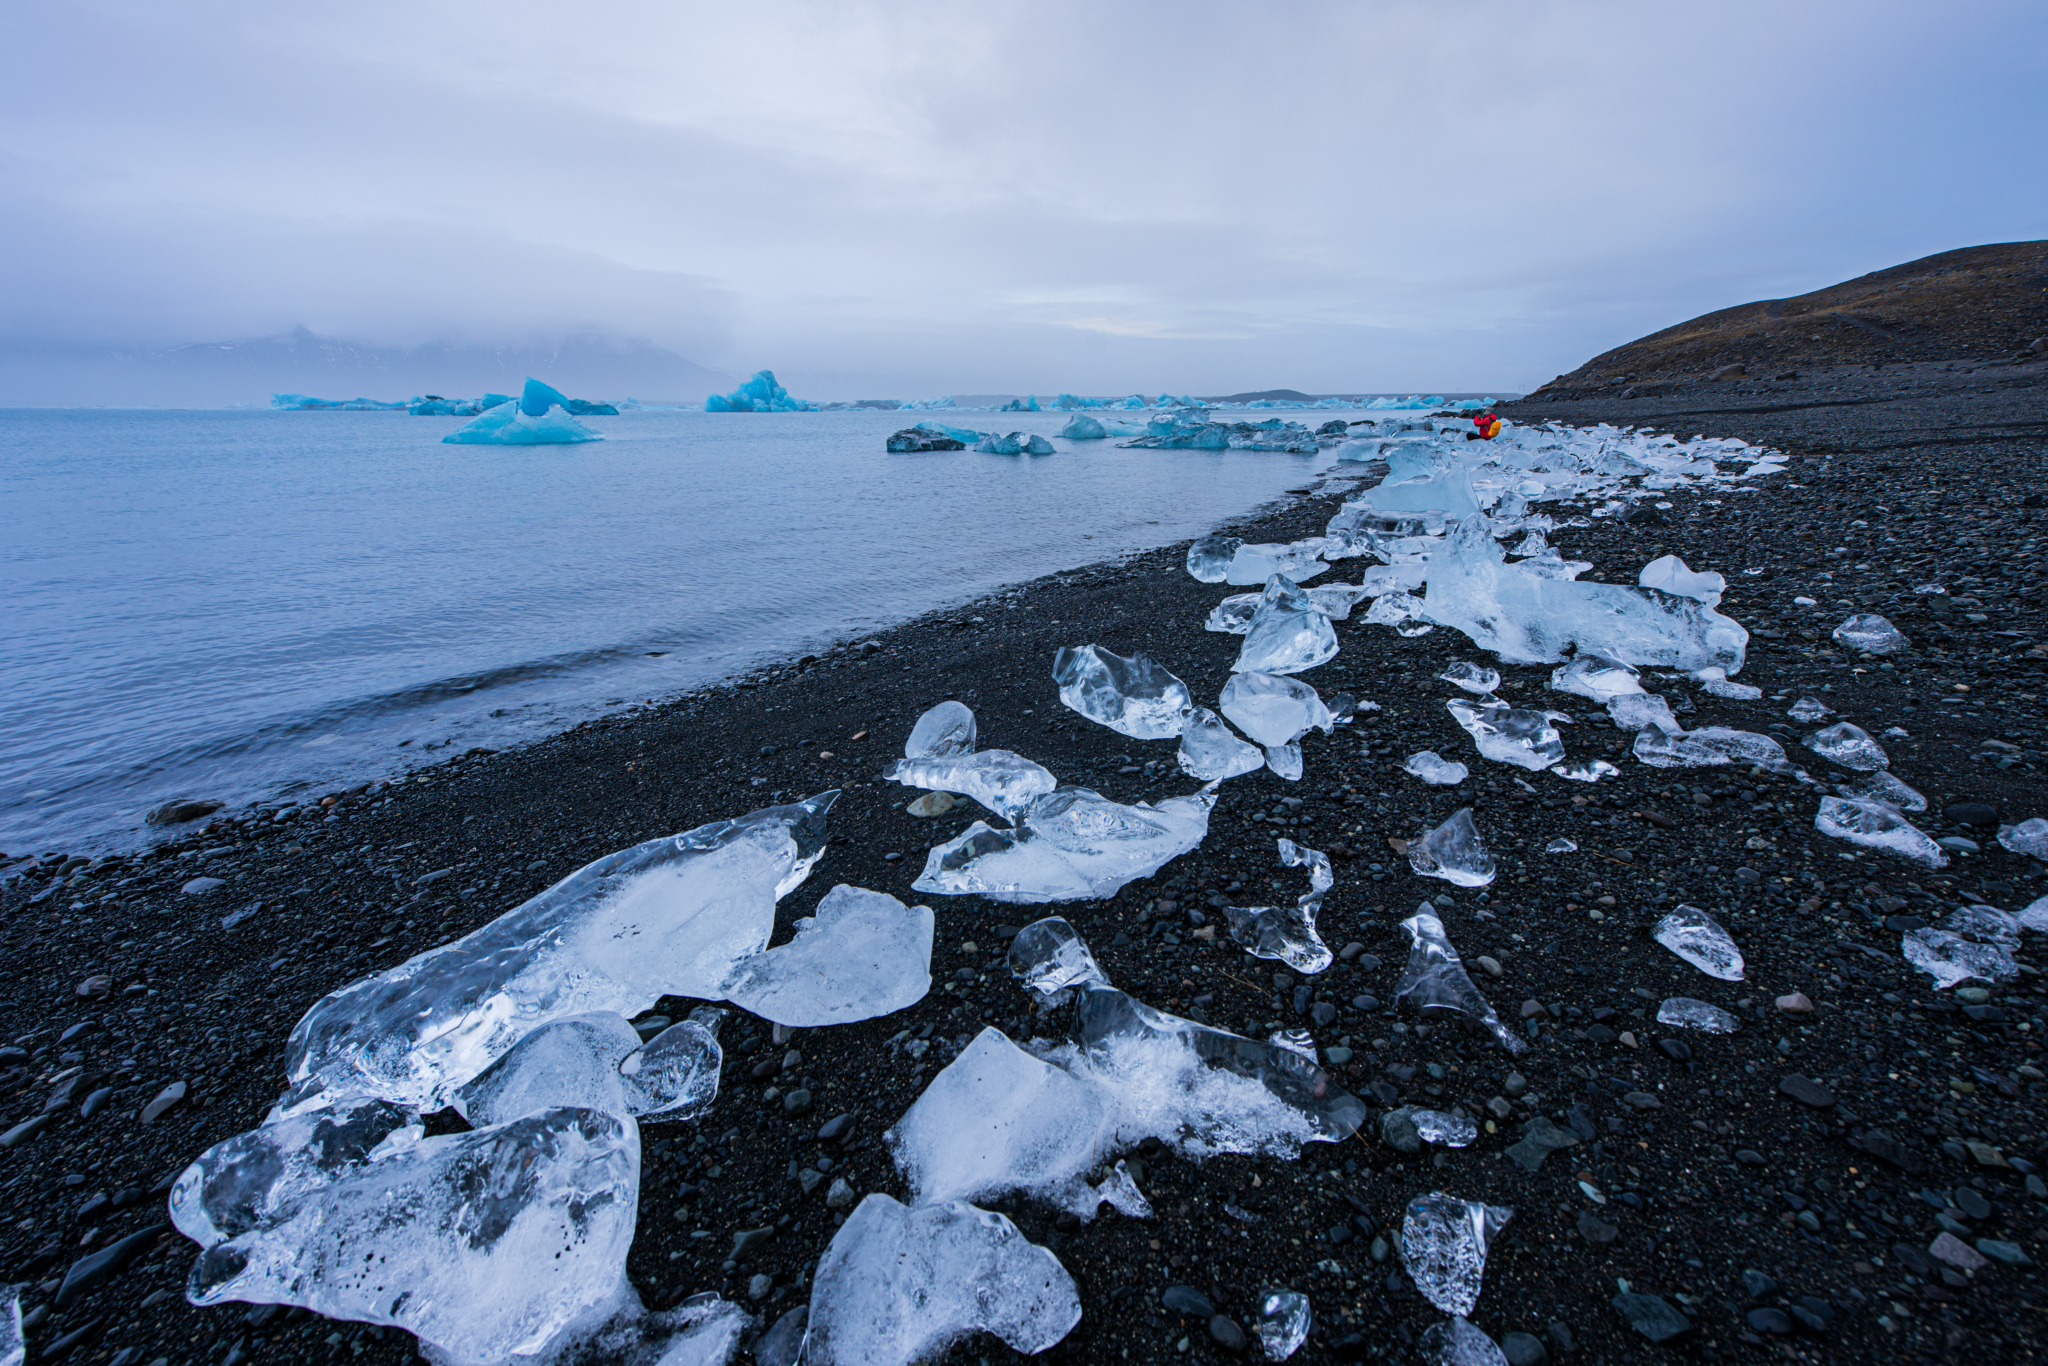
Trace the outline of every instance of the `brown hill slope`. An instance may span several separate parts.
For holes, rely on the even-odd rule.
[[[1754,376],[1845,364],[1977,360],[2012,357],[2048,335],[2048,240],[1962,248],[1900,265],[1794,298],[1758,301],[1710,313],[1610,350],[1536,391],[1548,398],[1624,384],[1703,379],[1737,363]]]

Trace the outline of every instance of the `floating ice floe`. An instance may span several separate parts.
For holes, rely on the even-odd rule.
[[[1425,901],[1415,915],[1400,923],[1411,939],[1411,955],[1393,993],[1396,1000],[1407,1000],[1419,1010],[1438,1008],[1463,1013],[1490,1031],[1512,1053],[1524,1053],[1528,1046],[1508,1028],[1470,978],[1433,909]]]
[[[1935,841],[1913,825],[1898,808],[1882,801],[1865,798],[1822,797],[1814,822],[1815,829],[1826,835],[1841,838],[1864,847],[1889,851],[1933,869],[1948,866],[1949,857]]]
[[[1107,438],[1110,434],[1102,422],[1091,416],[1077,412],[1067,423],[1059,434],[1063,439],[1074,440],[1095,440]]]
[[[1513,1210],[1434,1192],[1411,1201],[1405,1211],[1400,1240],[1403,1263],[1417,1290],[1443,1313],[1461,1317],[1471,1314],[1480,1295],[1489,1247],[1513,1216]]]
[[[1312,1327],[1311,1305],[1307,1296],[1289,1290],[1270,1290],[1260,1294],[1254,1319],[1255,1331],[1265,1358],[1270,1361],[1285,1361],[1305,1343]]]
[[[1874,801],[1895,807],[1902,811],[1916,812],[1925,811],[1928,806],[1926,797],[1885,769],[1878,769],[1837,785],[1837,792],[1846,797]]]
[[[1221,691],[1220,706],[1224,715],[1265,750],[1268,766],[1283,779],[1298,780],[1303,769],[1298,740],[1312,728],[1330,732],[1337,720],[1312,686],[1291,678],[1254,671],[1234,673]]]
[[[453,1096],[451,1104],[473,1128],[499,1124],[547,1109],[578,1108],[643,1118],[688,1119],[707,1110],[716,1098],[723,1055],[716,1038],[723,1011],[701,1007],[689,1020],[673,1025],[645,1043],[621,1014],[598,1012],[556,1020],[530,1033]]]
[[[1845,647],[1873,654],[1886,654],[1896,652],[1907,644],[1905,637],[1887,618],[1876,614],[1859,614],[1851,616],[1832,632],[1832,639]]]
[[[763,1019],[791,1028],[815,1028],[876,1018],[910,1007],[928,994],[935,919],[929,906],[909,906],[887,894],[840,884],[823,896],[812,916],[797,920],[794,940],[741,960],[723,990],[723,998]]]
[[[1833,710],[1812,696],[1803,696],[1790,707],[1786,714],[1794,720],[1810,723],[1835,714]]]
[[[1128,658],[1113,654],[1099,645],[1091,644],[1075,648],[1061,648],[1055,656],[1053,674],[1062,703],[1084,716],[1117,732],[1139,739],[1165,739],[1180,736],[1194,703],[1185,684],[1141,650]]]
[[[1276,573],[1267,581],[1259,605],[1250,622],[1240,654],[1232,666],[1233,672],[1258,672],[1280,675],[1298,673],[1326,662],[1338,653],[1339,646],[1328,615],[1317,608],[1294,582]]]
[[[1563,712],[1516,709],[1497,699],[1476,700],[1453,697],[1445,704],[1451,715],[1472,738],[1479,753],[1486,758],[1538,772],[1564,759],[1562,740],[1555,723],[1570,720]]]
[[[1326,572],[1331,566],[1320,557],[1326,542],[1321,536],[1293,543],[1245,544],[1240,538],[1216,535],[1196,540],[1187,552],[1187,571],[1200,582],[1263,586],[1275,574],[1299,583]]]
[[[906,1366],[938,1357],[950,1344],[977,1332],[989,1333],[1025,1355],[1043,1352],[1063,1339],[1081,1319],[1081,1307],[1074,1281],[1051,1251],[1029,1242],[1008,1218],[958,1201],[907,1207],[885,1195],[871,1193],[857,1206],[833,1238],[814,1272],[803,1361],[809,1366]]]
[[[1414,871],[1424,876],[1437,877],[1464,887],[1484,886],[1494,881],[1496,866],[1472,820],[1470,808],[1461,808],[1442,824],[1408,841],[1407,856]]]
[[[1550,683],[1552,689],[1583,696],[1604,704],[1618,696],[1644,693],[1638,671],[1632,666],[1595,655],[1581,655],[1552,672]]]
[[[1657,922],[1652,934],[1656,941],[1709,976],[1728,981],[1744,981],[1745,964],[1742,954],[1724,928],[1707,912],[1687,904],[1681,904]]]
[[[977,740],[977,724],[973,711],[956,700],[946,700],[929,709],[919,717],[904,745],[904,757],[909,758],[945,758],[974,752]]]
[[[1930,975],[1937,990],[1946,990],[1972,978],[1994,983],[2018,976],[2018,967],[2009,949],[1994,943],[1979,943],[1948,930],[1923,927],[1906,933],[1902,938],[1902,954],[1909,963]]]
[[[1666,999],[1660,1006],[1656,1017],[1659,1023],[1667,1026],[1692,1029],[1713,1033],[1733,1033],[1739,1028],[1739,1021],[1731,1012],[1710,1003],[1691,998],[1675,997]]]
[[[1870,772],[1889,767],[1889,759],[1882,747],[1866,731],[1846,721],[1814,733],[1804,742],[1808,749],[1842,767],[1861,772]]]
[[[2048,819],[2036,817],[2021,822],[2000,834],[1999,843],[2009,851],[2042,860],[2048,861]]]
[[[1276,842],[1281,866],[1309,868],[1312,888],[1291,907],[1225,907],[1232,938],[1256,957],[1282,961],[1299,973],[1318,974],[1330,965],[1334,956],[1317,934],[1316,919],[1323,900],[1334,884],[1329,858],[1320,851],[1304,848],[1283,837]]]
[[[956,839],[932,848],[915,890],[945,895],[982,895],[998,901],[1033,903],[1107,897],[1131,881],[1154,874],[1160,866],[1201,844],[1216,799],[1213,783],[1197,794],[1166,799],[1157,804],[1119,804],[1085,788],[1064,786],[1035,797],[1015,813],[1013,828],[999,831],[978,820]]]
[[[1015,455],[1019,454],[1036,456],[1054,454],[1056,449],[1043,437],[1014,431],[1004,435],[988,434],[973,447],[976,452]]]
[[[1647,563],[1639,573],[1638,584],[1642,587],[1655,589],[1699,601],[1711,607],[1719,605],[1727,585],[1725,577],[1718,573],[1692,571],[1680,557],[1666,555]]]
[[[1466,691],[1490,697],[1500,686],[1501,676],[1498,670],[1459,660],[1449,665],[1438,677]]]
[[[1027,805],[1055,789],[1059,783],[1049,770],[1008,750],[994,749],[931,757],[906,758],[895,763],[889,775],[900,784],[923,789],[969,796],[987,809],[1014,822]]]
[[[1434,751],[1424,750],[1411,755],[1404,766],[1404,771],[1430,785],[1453,786],[1464,781],[1469,775],[1469,768],[1462,763],[1445,759]]]
[[[1431,1325],[1422,1335],[1417,1344],[1424,1366],[1508,1366],[1508,1359],[1502,1350],[1485,1332],[1462,1317],[1455,1316]]]
[[[1216,713],[1205,708],[1194,708],[1182,733],[1177,762],[1182,771],[1202,782],[1213,782],[1255,771],[1267,765],[1263,750],[1237,737]]]
[[[777,380],[772,370],[759,371],[730,393],[709,395],[705,402],[704,411],[708,413],[774,412],[815,411],[816,405],[793,397]]]
[[[379,1096],[425,1112],[445,1107],[453,1093],[530,1033],[551,1021],[603,1009],[636,1016],[666,994],[717,1000],[736,965],[767,947],[777,900],[802,882],[826,846],[826,816],[837,791],[643,843],[600,859],[471,934],[341,989],[316,1003],[291,1032],[286,1056],[289,1091],[279,1104],[277,1115],[359,1096]]]
[[[515,445],[542,444],[567,444],[603,440],[602,435],[577,422],[569,413],[570,400],[549,386],[528,377],[521,399],[492,406],[466,425],[442,438],[443,443]]]

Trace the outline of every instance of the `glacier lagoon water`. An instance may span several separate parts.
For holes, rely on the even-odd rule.
[[[1068,414],[960,413],[947,419],[1053,438],[1056,457],[884,453],[886,435],[924,415],[895,412],[740,414],[633,412],[589,421],[605,442],[517,448],[441,444],[462,419],[341,412],[0,410],[0,495],[8,510],[0,576],[0,852],[114,848],[143,838],[142,813],[175,796],[241,801],[310,795],[419,766],[476,745],[500,748],[842,640],[1011,583],[1204,533],[1331,465],[1331,454],[1137,449],[1056,438]]]

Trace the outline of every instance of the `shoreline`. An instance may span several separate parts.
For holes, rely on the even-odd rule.
[[[1661,522],[1608,520],[1552,535],[1564,552],[1620,583],[1658,553],[1723,572],[1725,610],[1753,632],[1740,677],[1767,700],[1731,703],[1674,683],[1705,723],[1781,734],[1785,701],[1809,691],[1873,734],[1900,724],[1893,771],[1928,795],[1929,834],[1975,830],[1980,849],[1936,873],[1831,840],[1812,829],[1813,789],[1737,768],[1655,770],[1614,751],[1623,746],[1584,700],[1544,692],[1548,667],[1501,666],[1504,695],[1580,721],[1565,742],[1574,758],[1606,754],[1623,776],[1581,789],[1475,758],[1434,679],[1454,659],[1493,660],[1443,628],[1416,638],[1338,622],[1342,653],[1304,678],[1326,696],[1341,689],[1382,705],[1347,728],[1305,741],[1307,774],[1298,784],[1261,772],[1224,783],[1207,840],[1111,900],[1038,907],[916,895],[923,851],[973,818],[965,806],[935,821],[899,808],[912,795],[878,776],[921,711],[950,695],[977,712],[983,747],[1008,747],[1118,801],[1156,800],[1197,786],[1174,771],[1171,743],[1128,740],[1064,709],[1050,680],[1053,650],[1094,640],[1122,654],[1145,648],[1209,705],[1240,640],[1201,622],[1220,595],[1184,573],[1185,542],[1041,577],[862,638],[810,667],[796,660],[495,754],[462,755],[318,814],[184,833],[61,888],[43,877],[8,884],[0,1038],[25,1040],[21,1074],[3,1082],[7,1126],[41,1112],[65,1053],[115,1093],[100,1114],[59,1106],[46,1129],[0,1153],[0,1182],[16,1193],[0,1261],[34,1288],[83,1254],[162,1220],[153,1190],[207,1145],[252,1126],[281,1089],[289,1025],[320,995],[467,931],[598,856],[647,838],[838,786],[829,847],[809,881],[778,907],[775,943],[837,882],[925,902],[938,916],[931,995],[883,1020],[798,1033],[786,1042],[736,1015],[718,1103],[698,1124],[649,1126],[630,1276],[652,1308],[717,1290],[771,1321],[802,1299],[841,1214],[789,1174],[826,1156],[857,1192],[904,1191],[880,1137],[959,1047],[985,1023],[1017,1039],[1050,1031],[1007,975],[1001,930],[1051,913],[1067,916],[1117,985],[1157,1007],[1263,1037],[1268,1027],[1311,1027],[1333,1073],[1374,1107],[1462,1104],[1495,1128],[1472,1148],[1405,1153],[1376,1121],[1295,1161],[1140,1151],[1150,1221],[1106,1214],[1086,1226],[1022,1199],[990,1202],[1055,1251],[1082,1289],[1083,1321],[1044,1361],[1223,1359],[1203,1324],[1161,1306],[1169,1284],[1193,1285],[1246,1325],[1254,1291],[1282,1284],[1309,1294],[1319,1326],[1296,1362],[1405,1351],[1438,1316],[1373,1250],[1399,1226],[1403,1204],[1432,1188],[1516,1208],[1473,1319],[1495,1337],[1527,1332],[1556,1360],[1605,1360],[1640,1351],[1641,1340],[1608,1302],[1615,1280],[1679,1301],[1697,1341],[1741,1355],[1768,1337],[1746,1315],[1809,1295],[1825,1301],[1847,1354],[1954,1353],[1991,1362],[2038,1356],[2042,1334],[2011,1307],[2040,1296],[2048,1219],[2018,1169],[1981,1165],[1966,1143],[2047,1163],[2037,975],[1993,992],[1990,1017],[1962,1015],[1898,956],[1901,915],[1934,923],[1968,897],[2013,911],[2048,890],[2040,865],[2001,850],[1980,829],[1942,820],[1944,807],[1986,801],[2008,822],[2044,813],[2040,560],[2016,550],[2044,528],[2039,379],[1928,381],[1891,392],[1855,376],[1765,394],[1704,386],[1646,400],[1501,405],[1510,420],[1624,420],[1769,443],[1794,457],[1755,494],[1675,490]],[[352,1360],[401,1362],[414,1353],[408,1336],[289,1312],[190,1308],[180,1289],[196,1249],[171,1235],[28,1335],[34,1351],[93,1324],[88,1359],[318,1358],[338,1331]],[[1445,1029],[1424,1036],[1391,990],[1408,954],[1396,922],[1429,897],[1503,1019],[1543,1022],[1522,1059]],[[1360,947],[1305,980],[1199,933],[1226,900],[1269,900],[1303,890],[1272,856],[1275,827],[1332,855],[1321,929],[1331,948]],[[1925,1249],[1937,1212],[1916,1195],[1976,1178],[1993,1210],[1974,1235],[2022,1245],[2036,1268],[1995,1265],[1951,1287],[1892,1245]],[[1503,875],[1475,892],[1412,875],[1387,846],[1469,805]],[[1656,916],[1680,901],[1708,908],[1741,943],[1750,982],[1704,979],[1647,937]],[[1247,513],[1217,528],[1255,541],[1317,535],[1341,498],[1326,491]],[[1826,632],[1851,610],[1891,615],[1914,643],[1887,668],[1835,651]],[[1652,1019],[1657,999],[1697,995],[1743,1019],[1734,1036],[1676,1035]],[[1536,1172],[1504,1156],[1522,1123],[1587,1124]],[[1425,788],[1400,772],[1406,754],[1428,747],[1468,763],[1473,777],[1453,789]],[[1911,590],[1924,574],[1977,608],[1935,616]],[[92,1193],[139,1193],[94,1217],[92,1249],[74,1212]],[[1825,1106],[1790,1098],[1779,1082],[1794,1072],[1822,1084]],[[731,1235],[771,1227],[767,1243],[728,1268]],[[993,1338],[961,1343],[948,1360],[1011,1359]],[[173,1080],[190,1089],[148,1124],[136,1112]],[[1855,1146],[1882,1129],[1913,1170]],[[1785,1288],[1752,1301],[1740,1273],[1759,1269]],[[1803,992],[1813,1014],[1787,1015],[1772,1003]],[[1339,561],[1325,580],[1354,579],[1366,561]],[[848,1133],[819,1139],[826,1120],[851,1114]],[[748,1299],[755,1274],[773,1278],[768,1297]]]

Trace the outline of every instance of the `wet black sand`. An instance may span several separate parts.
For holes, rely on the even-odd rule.
[[[1745,671],[1767,700],[1730,703],[1669,683],[1708,722],[1800,738],[1784,707],[1808,691],[1874,734],[1894,725],[1893,771],[1932,800],[1922,828],[1983,846],[1937,873],[1819,836],[1813,789],[1739,769],[1648,770],[1584,699],[1542,692],[1548,669],[1506,668],[1506,696],[1571,712],[1570,753],[1614,758],[1623,777],[1589,788],[1480,761],[1444,710],[1446,662],[1487,658],[1444,629],[1412,640],[1356,620],[1337,626],[1344,652],[1308,680],[1382,704],[1352,727],[1308,739],[1305,782],[1256,775],[1227,782],[1204,846],[1108,902],[1049,907],[1080,926],[1115,981],[1143,1000],[1246,1032],[1311,1025],[1320,1046],[1353,1050],[1335,1072],[1361,1098],[1508,1115],[1468,1150],[1401,1155],[1369,1131],[1287,1161],[1143,1154],[1141,1180],[1158,1217],[1075,1225],[1021,1201],[999,1206],[1060,1256],[1081,1287],[1083,1322],[1047,1359],[1080,1362],[1223,1360],[1209,1326],[1161,1307],[1166,1286],[1193,1285],[1242,1326],[1265,1285],[1307,1292],[1318,1324],[1296,1361],[1416,1357],[1411,1343],[1439,1316],[1373,1250],[1412,1197],[1436,1189],[1515,1208],[1473,1319],[1494,1337],[1530,1333],[1554,1359],[2040,1360],[2048,1208],[2018,1163],[2048,1163],[2040,1041],[2048,1000],[2033,969],[1966,1012],[1900,959],[1895,916],[1935,921],[1968,899],[2015,911],[2048,890],[2042,867],[1941,816],[1956,801],[1986,802],[2007,823],[2047,813],[2041,534],[2048,526],[2048,380],[2039,365],[1843,371],[1775,384],[1697,385],[1649,398],[1506,407],[1514,420],[1620,421],[1769,442],[1795,458],[1757,493],[1677,493],[1659,519],[1556,532],[1552,540],[1614,582],[1665,551],[1730,577],[1726,610],[1755,633]],[[640,708],[513,753],[466,755],[399,784],[254,825],[224,819],[52,889],[51,861],[13,868],[0,914],[0,1039],[27,1051],[0,1072],[0,1129],[43,1113],[59,1072],[85,1069],[43,1129],[0,1152],[0,1275],[25,1283],[32,1360],[68,1338],[73,1361],[405,1360],[410,1338],[292,1312],[184,1304],[192,1244],[166,1235],[94,1292],[54,1309],[54,1284],[77,1258],[162,1222],[166,1181],[204,1147],[256,1123],[280,1088],[287,1030],[321,994],[472,928],[604,851],[783,799],[838,786],[832,848],[780,912],[778,936],[840,881],[928,901],[939,914],[932,995],[901,1015],[776,1041],[746,1016],[728,1023],[725,1090],[701,1123],[651,1127],[631,1276],[652,1305],[708,1289],[745,1301],[754,1275],[772,1276],[766,1321],[794,1306],[837,1221],[829,1183],[903,1194],[879,1137],[973,1030],[1040,1031],[1000,963],[1004,932],[1032,909],[910,894],[925,846],[965,828],[969,803],[934,822],[911,819],[881,772],[920,710],[951,695],[975,708],[983,737],[1122,801],[1187,792],[1168,743],[1131,742],[1062,708],[1048,674],[1062,643],[1149,650],[1212,700],[1240,643],[1200,626],[1222,589],[1189,579],[1180,547],[1063,574],[726,686]],[[1197,930],[1186,911],[1303,889],[1272,857],[1276,832],[1332,852],[1338,870],[1322,933],[1364,952],[1300,984]],[[1450,933],[1504,1018],[1538,1002],[1541,1037],[1521,1060],[1454,1024],[1419,1038],[1412,1013],[1382,1010],[1407,954],[1397,921],[1433,897]],[[1482,895],[1413,875],[1387,845],[1469,803],[1502,869]],[[1711,909],[1748,955],[1747,983],[1709,980],[1652,942],[1648,926],[1678,901]],[[2021,1249],[2034,1264],[1944,1276],[1923,1257],[1942,1219]],[[1690,1060],[1667,1057],[1655,1004],[1671,994],[1709,999],[1745,1017],[1735,1036],[1680,1035]],[[1852,609],[1891,616],[1913,647],[1885,662],[1845,655],[1827,634]],[[1686,1312],[1691,1333],[1653,1347],[1609,1304],[1621,1280]],[[1339,500],[1327,486],[1232,529],[1260,541],[1318,533]],[[1529,1173],[1502,1154],[1536,1114],[1591,1136]],[[1422,747],[1468,762],[1475,776],[1452,791],[1421,787],[1399,765]],[[1780,1090],[1789,1073],[1819,1081],[1836,1103],[1815,1109]],[[1764,1331],[1797,1308],[1829,1320],[1821,1333]],[[725,1266],[735,1231],[777,1230],[736,1266]],[[138,1112],[174,1080],[190,1093],[148,1124]],[[1011,1360],[999,1341],[977,1338],[949,1360]],[[807,1193],[791,1172],[824,1156],[832,1173]],[[1922,582],[1948,584],[1948,611],[1929,612]],[[1772,1001],[1797,990],[1817,1009],[1791,1017]],[[201,874],[225,883],[201,897],[178,891]],[[1743,1271],[1765,1272],[1780,1288],[1752,1295]],[[819,1127],[848,1113],[847,1135],[821,1143]],[[263,903],[230,932],[221,916]]]

